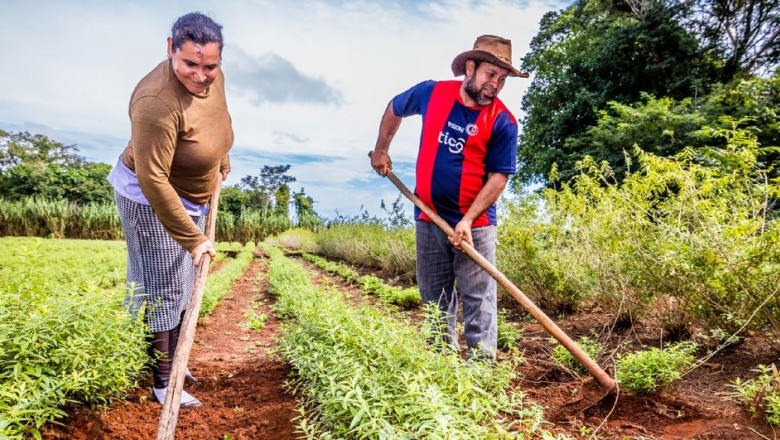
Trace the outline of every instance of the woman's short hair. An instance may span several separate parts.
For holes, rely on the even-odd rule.
[[[221,52],[223,47],[222,26],[215,22],[210,18],[198,12],[193,12],[180,17],[176,21],[171,30],[172,46],[174,50],[179,49],[185,42],[190,41],[199,45],[204,45],[208,43],[218,43]]]

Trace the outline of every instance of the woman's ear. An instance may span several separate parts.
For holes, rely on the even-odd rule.
[[[167,40],[167,50],[168,58],[172,58],[174,52],[173,47],[173,42],[172,37],[168,37]]]

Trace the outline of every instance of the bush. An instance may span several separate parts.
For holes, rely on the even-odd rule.
[[[681,378],[683,373],[691,366],[695,359],[693,355],[697,347],[696,343],[688,342],[682,342],[660,349],[654,347],[649,350],[626,354],[619,356],[617,368],[617,380],[623,388],[638,393],[651,393],[662,387],[673,383]]]
[[[762,365],[757,366],[753,371],[760,373],[757,377],[743,381],[738,377],[730,386],[734,388],[733,396],[738,398],[742,404],[746,406],[751,413],[755,413],[759,411],[763,412],[768,422],[774,425],[780,425],[780,375],[775,365],[770,366]]]

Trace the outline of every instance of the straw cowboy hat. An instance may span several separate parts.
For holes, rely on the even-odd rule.
[[[485,61],[508,70],[510,76],[528,78],[529,74],[525,72],[521,72],[512,66],[511,47],[511,41],[507,39],[491,35],[482,35],[476,39],[472,50],[464,52],[459,55],[453,60],[451,68],[455,76],[465,75],[465,66],[467,60],[472,60]]]

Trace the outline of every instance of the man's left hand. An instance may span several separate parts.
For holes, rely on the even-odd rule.
[[[454,236],[448,238],[455,247],[460,247],[461,241],[465,241],[473,246],[472,231],[471,227],[473,222],[464,218],[455,226],[454,231]]]

